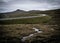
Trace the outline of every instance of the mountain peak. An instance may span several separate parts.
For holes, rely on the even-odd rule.
[[[15,10],[18,11],[20,11],[20,9]]]
[[[24,12],[26,11],[18,9],[14,12]]]

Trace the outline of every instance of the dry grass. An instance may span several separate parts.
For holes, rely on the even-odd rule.
[[[3,30],[7,33],[6,36],[18,37],[22,36],[26,36],[30,34],[35,33],[35,32],[32,28],[34,27],[39,29],[43,31],[44,32],[40,35],[44,35],[42,34],[47,35],[48,35],[53,32],[51,29],[52,28],[46,25],[38,24],[14,24],[12,25],[3,25],[1,26],[0,24],[0,27],[3,27]]]

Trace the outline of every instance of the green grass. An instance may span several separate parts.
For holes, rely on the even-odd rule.
[[[42,23],[46,23],[50,21],[51,17],[49,16],[43,16],[45,17],[41,17],[31,18],[20,19],[10,20],[0,21],[0,24],[31,24]]]

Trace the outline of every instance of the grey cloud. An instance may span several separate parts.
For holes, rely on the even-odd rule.
[[[60,4],[60,0],[31,0],[34,1],[41,3],[39,2],[41,2],[53,4]]]
[[[60,0],[0,0],[0,12],[11,11],[11,10],[14,10],[18,8],[21,8],[21,9],[27,9],[30,10],[30,8],[32,9],[53,9],[53,8],[60,8]],[[40,5],[41,3],[42,5]],[[36,7],[36,6],[38,6]],[[36,5],[35,5],[36,4]],[[15,8],[14,7],[15,7]],[[29,7],[30,7],[30,8]]]
[[[19,4],[27,2],[27,0],[26,1],[24,0],[12,0],[7,3],[14,4]]]
[[[0,0],[0,5],[6,3],[4,1]]]

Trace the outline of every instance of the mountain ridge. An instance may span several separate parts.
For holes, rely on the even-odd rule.
[[[11,12],[1,13],[0,14],[0,18],[3,18],[8,17],[6,18],[10,17],[14,17],[27,16],[31,16],[39,14],[52,14],[50,15],[56,14],[60,14],[60,9],[56,9],[52,10],[54,9],[50,10],[42,11],[38,10],[34,10],[26,11],[18,9],[16,10]]]

